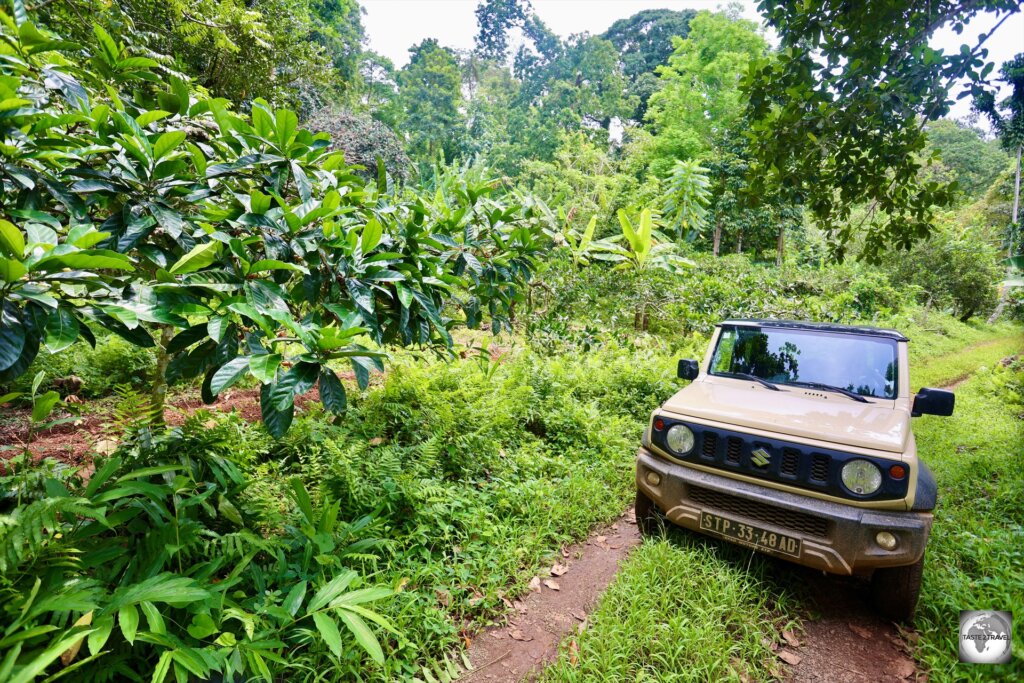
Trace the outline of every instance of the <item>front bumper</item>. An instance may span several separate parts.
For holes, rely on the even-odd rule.
[[[801,540],[799,555],[786,554],[763,546],[751,546],[762,552],[806,566],[837,574],[867,573],[876,568],[914,564],[923,555],[932,523],[932,513],[879,511],[820,500],[741,481],[666,461],[641,446],[637,457],[636,480],[638,489],[650,498],[672,523],[704,534],[709,532],[700,528],[701,512],[707,512]],[[886,531],[896,536],[897,544],[893,550],[885,550],[875,542],[876,533]],[[656,474],[659,481],[655,486],[648,479],[648,473]],[[730,542],[748,545],[729,537]]]

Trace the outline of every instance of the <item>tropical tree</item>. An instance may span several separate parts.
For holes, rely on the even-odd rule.
[[[408,150],[418,162],[432,164],[440,158],[447,162],[453,161],[460,152],[465,133],[465,122],[461,112],[462,96],[462,84],[458,60],[452,51],[439,45],[435,39],[428,39],[410,48],[411,60],[398,74],[401,101],[404,109],[403,128],[408,140]]]
[[[1014,236],[1020,232],[1019,212],[1020,200],[1022,150],[1024,152],[1024,52],[1002,65],[1001,70],[1002,80],[1010,86],[1010,95],[1002,102],[997,104],[994,95],[988,91],[979,92],[975,99],[975,107],[990,118],[995,128],[1001,144],[1005,150],[1015,155],[1016,159],[1015,182],[1010,234],[1008,236],[1008,251],[1012,259],[1014,252]],[[1018,262],[1016,267],[1024,269],[1024,262]]]
[[[713,143],[724,131],[733,127],[743,112],[745,100],[739,89],[740,78],[751,61],[766,54],[768,46],[755,23],[730,15],[705,11],[697,14],[689,23],[690,30],[686,38],[672,40],[675,48],[666,65],[658,68],[660,89],[650,96],[647,120],[654,136],[646,153],[651,172],[658,177],[668,176],[677,160],[693,159],[711,148]]]
[[[658,67],[666,65],[674,49],[673,38],[685,39],[689,31],[689,23],[697,13],[692,10],[649,9],[641,11],[627,18],[616,21],[600,37],[612,43],[619,52],[624,74],[630,81],[630,91],[639,101],[631,117],[638,122],[644,121],[649,98],[659,87],[657,73]]]
[[[694,160],[682,161],[678,159],[665,183],[668,186],[664,189],[662,215],[670,218],[670,228],[679,231],[679,236],[691,240],[699,233],[705,218],[710,197],[708,170]]]
[[[925,124],[949,113],[951,88],[963,78],[978,85],[994,67],[985,63],[985,41],[1021,4],[1015,0],[942,0],[926,3],[904,0],[858,3],[833,0],[809,3],[765,0],[758,4],[768,24],[780,35],[779,52],[753,61],[743,82],[753,142],[750,178],[755,188],[772,185],[784,188],[789,197],[805,204],[817,222],[832,235],[835,254],[841,257],[857,231],[863,233],[863,257],[876,261],[887,246],[906,247],[930,232],[934,207],[947,206],[957,198],[950,184],[922,178],[919,154],[926,144]],[[928,44],[935,32],[947,26],[959,33],[966,23],[986,11],[994,14],[992,29],[982,33],[977,43],[950,55]],[[849,223],[852,209],[860,204],[870,207],[864,226]]]
[[[2,147],[0,226],[2,261],[0,383],[24,373],[43,345],[55,353],[81,339],[94,344],[94,325],[161,352],[153,398],[159,407],[168,383],[202,377],[202,395],[207,402],[248,374],[260,382],[262,415],[270,433],[281,436],[291,423],[295,397],[317,384],[326,409],[343,413],[346,393],[330,363],[350,361],[360,386],[366,387],[371,370],[380,369],[386,345],[421,345],[444,349],[451,343],[444,305],[461,292],[470,324],[479,324],[481,309],[491,314],[493,330],[501,327],[529,270],[536,234],[514,205],[489,199],[498,186],[489,180],[450,184],[442,199],[401,194],[382,173],[374,183],[352,173],[341,154],[330,152],[330,138],[299,129],[295,113],[255,101],[250,118],[231,113],[222,99],[196,99],[182,80],[167,90],[147,89],[156,79],[149,62],[134,57],[97,27],[101,48],[89,60],[64,58],[62,50],[79,50],[23,21],[19,27],[4,14],[2,97],[14,106],[0,122],[2,137],[18,143]],[[145,105],[150,96],[161,109]]]

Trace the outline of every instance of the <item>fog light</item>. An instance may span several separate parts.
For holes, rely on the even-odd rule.
[[[897,539],[891,532],[881,531],[876,536],[876,543],[882,548],[890,551],[895,549],[897,545]]]
[[[650,485],[654,486],[658,486],[661,482],[661,478],[659,474],[650,470],[646,475],[646,480]]]

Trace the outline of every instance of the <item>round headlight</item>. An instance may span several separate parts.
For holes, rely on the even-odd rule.
[[[841,477],[844,485],[851,491],[857,494],[866,495],[872,494],[878,490],[882,482],[882,474],[879,468],[869,461],[859,459],[850,461],[842,468]]]
[[[679,454],[687,454],[693,449],[694,443],[694,435],[692,431],[684,425],[675,425],[669,428],[666,437],[667,444],[672,451]]]

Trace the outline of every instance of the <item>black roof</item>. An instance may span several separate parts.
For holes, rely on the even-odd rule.
[[[730,319],[724,321],[719,325],[769,327],[865,335],[880,337],[901,341],[910,341],[907,337],[895,330],[865,326],[846,325],[831,323],[818,323],[814,322],[764,319]]]

